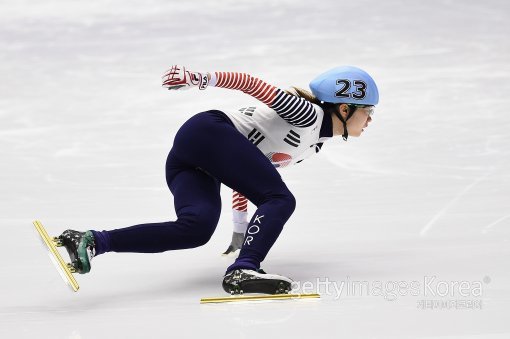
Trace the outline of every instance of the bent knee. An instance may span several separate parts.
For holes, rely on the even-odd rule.
[[[293,213],[296,207],[296,203],[297,204],[295,196],[289,191],[287,189],[287,194],[285,199],[286,201],[291,214]]]
[[[292,215],[295,210],[296,206],[296,199],[294,195],[287,189],[273,198],[276,199],[281,202],[281,212],[286,211],[288,216]]]
[[[208,223],[210,224],[196,222],[192,222],[188,219],[179,219],[178,222],[182,225],[186,225],[187,231],[183,234],[186,239],[187,237],[188,248],[192,248],[202,246],[206,244],[211,238],[215,230],[216,224]]]
[[[201,246],[207,243],[211,238],[214,232],[218,222],[219,218],[219,214],[217,211],[213,211],[201,210],[200,212],[196,212],[187,214],[181,214],[178,219],[178,223],[187,229],[186,233],[190,238],[193,247]]]
[[[296,199],[290,190],[285,186],[275,189],[268,192],[262,193],[257,199],[252,202],[258,207],[264,203],[273,202],[277,202],[285,207],[292,213],[296,207]]]
[[[204,245],[208,243],[211,238],[213,233],[212,232],[208,233],[207,233],[203,232],[205,233],[200,233],[195,235],[192,242],[193,246],[191,247],[199,247]]]
[[[285,188],[275,192],[270,192],[272,193],[266,195],[264,199],[263,203],[269,203],[277,205],[281,213],[286,214],[289,216],[293,213],[296,207],[296,199],[294,195],[285,187]]]

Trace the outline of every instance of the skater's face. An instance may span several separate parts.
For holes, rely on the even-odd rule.
[[[363,133],[365,128],[367,128],[369,124],[372,120],[373,106],[368,107],[357,107],[351,117],[347,121],[347,128],[349,136],[355,137],[359,137]],[[341,104],[338,109],[339,109],[340,113],[345,119],[348,115],[350,108],[347,104]]]

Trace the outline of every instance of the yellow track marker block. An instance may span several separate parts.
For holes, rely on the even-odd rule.
[[[264,295],[251,295],[229,296],[225,297],[205,298],[200,299],[200,304],[211,303],[225,303],[229,302],[250,301],[275,300],[303,299],[320,298],[320,294],[314,293],[312,294],[286,294]]]
[[[33,223],[36,229],[42,240],[47,247],[49,254],[50,258],[55,265],[62,278],[70,287],[74,292],[78,292],[79,287],[78,283],[71,272],[75,270],[70,265],[66,263],[58,251],[54,239],[50,237],[43,226],[41,222],[36,220]]]

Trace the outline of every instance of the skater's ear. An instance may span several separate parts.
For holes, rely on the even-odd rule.
[[[349,115],[350,111],[350,109],[348,105],[346,104],[341,104],[337,106],[338,113],[346,120]]]

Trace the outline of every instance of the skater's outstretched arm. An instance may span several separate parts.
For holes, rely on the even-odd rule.
[[[237,251],[241,249],[243,243],[246,230],[248,226],[248,199],[238,192],[233,190],[232,202],[233,224],[233,233],[231,242],[227,249],[222,255],[228,255]]]
[[[163,77],[163,86],[170,90],[179,89],[186,89],[192,87],[199,87],[199,89],[204,89],[208,86],[212,86],[239,90],[254,97],[276,111],[277,114],[293,126],[300,127],[308,127],[314,124],[317,119],[317,114],[312,104],[308,101],[302,98],[289,94],[284,91],[257,78],[245,73],[229,72],[216,72],[212,73],[192,72],[188,70],[183,66],[174,65]]]

